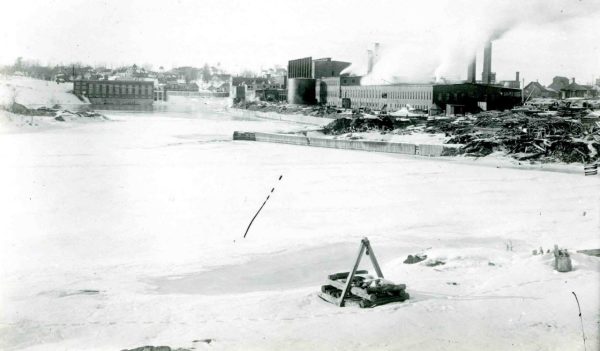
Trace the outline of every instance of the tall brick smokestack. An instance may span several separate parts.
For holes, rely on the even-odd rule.
[[[467,82],[472,83],[476,83],[476,56],[474,55],[472,59],[469,63],[468,68],[468,73]]]
[[[482,81],[483,84],[491,84],[492,82],[492,44],[491,40],[486,43],[484,50],[483,64]]]

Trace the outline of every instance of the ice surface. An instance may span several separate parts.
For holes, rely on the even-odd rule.
[[[0,350],[118,350],[146,345],[194,346],[193,340],[211,338],[214,342],[196,347],[223,350],[357,349],[480,350],[583,350],[577,306],[571,292],[575,290],[581,302],[588,349],[598,344],[600,270],[598,258],[573,253],[573,273],[555,273],[551,255],[531,256],[531,250],[556,244],[570,250],[600,248],[600,177],[476,166],[393,155],[230,140],[233,130],[274,131],[300,130],[307,126],[275,121],[232,118],[208,103],[204,110],[184,113],[142,113],[106,112],[111,121],[71,125],[34,132],[0,134]],[[328,273],[350,269],[362,236],[368,236],[378,256],[386,279],[406,284],[412,300],[371,309],[339,308],[322,301],[316,296]],[[445,261],[446,265],[402,264],[407,255],[420,253]],[[241,239],[246,226],[274,185],[275,190],[245,239]],[[514,251],[505,250],[510,240]],[[371,269],[366,259],[361,266]]]

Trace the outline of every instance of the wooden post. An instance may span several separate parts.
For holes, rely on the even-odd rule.
[[[383,274],[379,266],[374,252],[370,244],[369,240],[366,237],[362,239],[363,244],[366,246],[367,250],[367,255],[369,255],[371,261],[374,267],[377,274],[378,278],[384,278]]]
[[[345,286],[339,299],[338,306],[343,308],[344,304],[344,300],[350,289],[351,284],[354,276],[360,263],[363,254],[365,250],[365,245],[364,241],[361,241],[358,256],[352,270],[351,271],[348,276],[346,282]]]

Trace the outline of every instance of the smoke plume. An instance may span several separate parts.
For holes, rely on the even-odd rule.
[[[600,10],[600,1],[592,0],[541,0],[521,1],[517,0],[487,1],[456,0],[447,3],[442,9],[444,22],[430,24],[432,30],[418,35],[419,42],[400,33],[398,42],[383,43],[384,48],[381,52],[379,61],[374,65],[372,72],[363,78],[363,84],[385,84],[403,82],[423,82],[438,81],[443,78],[458,79],[465,77],[467,64],[475,54],[482,51],[486,41],[500,39],[512,30],[519,28],[526,28],[534,31],[543,26],[555,25],[594,14]],[[349,67],[345,73],[360,75],[366,75],[366,60]]]

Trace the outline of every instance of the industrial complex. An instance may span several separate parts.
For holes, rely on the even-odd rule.
[[[468,67],[468,81],[448,84],[444,83],[413,84],[409,82],[398,84],[372,85],[361,85],[361,77],[356,77],[340,74],[320,75],[320,71],[313,70],[308,72],[311,76],[303,76],[293,89],[288,90],[288,101],[292,103],[309,103],[314,102],[332,106],[351,108],[390,109],[411,108],[428,112],[432,114],[443,113],[455,113],[476,112],[484,110],[499,110],[512,108],[522,102],[521,91],[517,72],[515,81],[510,84],[495,84],[495,75],[492,71],[492,45],[490,41],[485,45],[482,78],[480,82],[476,80],[476,69],[475,58],[471,61]],[[378,43],[374,50],[368,50],[368,72],[372,71],[373,63],[377,61],[378,51]],[[314,94],[312,89],[313,81],[315,86]],[[290,61],[291,66],[294,61]]]
[[[518,71],[514,80],[498,82],[492,69],[492,44],[490,40],[484,47],[482,79],[476,80],[476,64],[475,57],[467,66],[467,81],[426,83],[401,82],[396,84],[362,85],[363,77],[349,74],[344,72],[352,63],[329,58],[315,59],[308,57],[290,60],[288,64],[287,79],[284,84],[274,87],[268,78],[260,85],[252,84],[256,79],[251,82],[238,78],[232,78],[230,91],[234,102],[267,98],[266,91],[275,89],[267,100],[274,101],[283,101],[285,96],[288,103],[300,105],[313,105],[317,104],[343,108],[368,108],[374,110],[396,110],[404,108],[422,111],[431,114],[451,114],[474,113],[481,111],[510,109],[522,103],[522,93]],[[373,50],[367,50],[368,58],[367,75],[371,72],[379,59],[379,44],[375,43]]]

